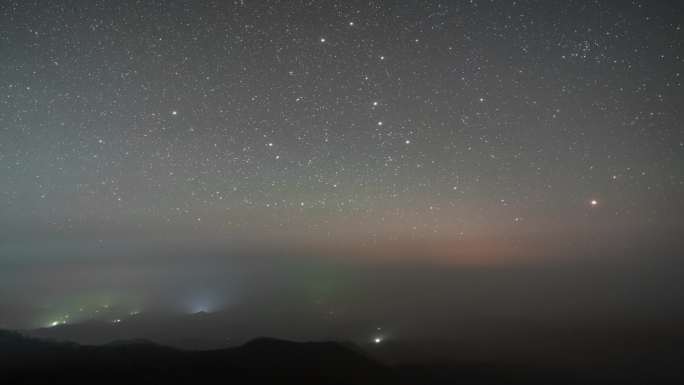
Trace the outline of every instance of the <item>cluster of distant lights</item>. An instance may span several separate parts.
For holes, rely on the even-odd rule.
[[[67,314],[62,316],[55,320],[49,322],[46,326],[49,327],[56,327],[70,323],[71,314]],[[214,310],[211,306],[204,304],[193,307],[188,313],[191,314],[199,314],[210,313]],[[102,305],[93,311],[94,314],[100,315],[111,309],[109,305]],[[127,313],[128,317],[134,317],[142,313],[138,310],[134,310]],[[122,322],[124,318],[113,318],[108,321],[113,324],[118,324]],[[79,313],[83,313],[87,311],[85,307],[79,307]]]
[[[60,318],[49,323],[47,327],[55,327],[68,324],[69,323],[70,315],[68,314]],[[378,345],[382,343],[386,340],[385,336],[377,334],[371,337],[371,341],[373,344]],[[199,314],[204,313],[208,310],[204,307],[199,307],[191,314]],[[112,324],[118,324],[122,322],[122,318],[115,318],[108,321]],[[141,312],[137,310],[128,312],[128,316],[133,317],[139,315]],[[382,327],[376,327],[376,333],[382,333]],[[594,207],[598,202],[593,200],[589,203]],[[107,305],[102,305],[102,308],[107,309],[111,308]],[[86,309],[80,307],[79,311],[82,312]],[[99,308],[94,312],[99,313]]]
[[[92,320],[97,319],[114,324],[118,324],[123,322],[127,318],[134,317],[142,313],[139,309],[135,309],[125,312],[121,309],[115,309],[109,304],[103,304],[92,307],[80,306],[77,312],[60,316],[46,323],[44,327],[55,327],[71,323],[88,319]],[[204,298],[195,299],[185,307],[183,312],[187,314],[205,314],[217,311],[219,307],[209,299]]]
[[[47,327],[55,327],[68,324],[71,320],[71,314],[67,314],[55,320],[51,321],[47,324]],[[95,313],[99,315],[104,308],[105,311],[110,309],[109,305],[105,304],[94,310],[94,314]],[[138,310],[134,310],[129,312],[128,311],[128,316],[133,317],[139,315],[141,312]],[[122,322],[122,318],[113,318],[108,321],[113,324],[117,324]],[[86,308],[80,306],[79,313],[82,313],[86,311]]]
[[[55,327],[65,325],[69,322],[70,317],[69,313],[60,318],[49,323],[47,327]],[[385,337],[381,335],[376,335],[371,338],[371,343],[378,345],[385,341]],[[122,318],[115,318],[108,321],[112,324],[118,324],[122,322]],[[139,315],[141,312],[137,310],[128,312],[128,316],[133,317]],[[194,314],[200,314],[206,312],[207,308],[203,308],[193,313]],[[376,330],[378,333],[382,332],[382,328],[380,327],[376,328]],[[103,305],[102,308],[109,309],[109,305]],[[591,206],[595,205],[595,201],[591,200]],[[85,308],[80,308],[79,311],[83,312]],[[95,311],[99,314],[99,309]]]

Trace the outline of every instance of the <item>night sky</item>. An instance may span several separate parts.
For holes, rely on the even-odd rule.
[[[315,323],[367,320],[369,324],[409,331],[416,317],[436,325],[457,316],[576,317],[671,317],[684,295],[682,271],[684,215],[684,30],[684,6],[677,1],[82,1],[1,1],[0,12],[0,326],[30,328],[111,316],[105,309],[117,308],[116,318],[147,312],[217,312],[248,305],[258,309],[284,303],[281,321],[293,313],[316,314]]]

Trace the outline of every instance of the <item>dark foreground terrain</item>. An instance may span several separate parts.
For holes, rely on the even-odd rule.
[[[640,367],[632,368],[621,366],[595,368],[587,367],[575,370],[553,369],[533,365],[494,365],[486,364],[440,365],[424,364],[420,365],[382,364],[353,345],[333,342],[316,342],[302,343],[263,338],[254,340],[239,347],[204,351],[189,351],[162,346],[143,340],[119,342],[98,346],[91,346],[33,338],[14,332],[0,331],[0,371],[3,384],[96,384],[145,383],[153,384],[176,383],[224,383],[241,384],[264,383],[331,384],[651,384],[680,383],[683,378],[676,356],[670,356],[670,363],[644,361]]]

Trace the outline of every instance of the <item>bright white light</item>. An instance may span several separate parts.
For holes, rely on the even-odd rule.
[[[224,304],[222,297],[218,295],[210,290],[200,290],[191,294],[183,300],[183,304],[184,309],[187,314],[208,313],[212,313],[221,310]]]
[[[114,324],[119,323],[122,321],[119,319],[115,319],[111,321],[113,322],[111,323],[116,323]]]
[[[591,206],[596,206],[598,205],[598,201],[594,199],[590,201]]]
[[[323,37],[321,37],[320,40],[321,43],[325,43],[326,41],[327,40]]]
[[[175,116],[179,113],[175,110],[174,110],[170,112],[172,113],[171,114]]]
[[[64,320],[56,320],[58,321],[53,321],[49,323],[49,327],[55,327],[57,326],[66,324],[66,321]]]
[[[197,299],[191,306],[190,314],[195,314],[210,313],[214,310],[214,306],[210,300],[206,299]]]
[[[384,340],[380,337],[377,337],[376,338],[375,337],[373,341],[375,344],[379,344]]]

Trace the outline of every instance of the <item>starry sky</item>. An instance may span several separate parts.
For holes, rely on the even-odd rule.
[[[607,294],[599,308],[650,306],[666,292],[681,300],[683,290],[672,270],[681,268],[684,201],[684,97],[681,74],[684,70],[684,7],[677,1],[164,1],[7,1],[0,3],[0,315],[0,325],[41,326],[67,309],[118,304],[132,313],[152,307],[207,311],[292,289],[292,298],[332,307],[387,296],[392,304],[408,304],[409,292],[440,305],[457,293],[484,301],[490,284],[499,300],[506,297],[488,269],[527,268],[507,281],[506,288],[523,288],[532,277],[583,271],[575,266],[586,262],[603,287],[619,287],[622,300]],[[437,268],[482,283],[475,288],[427,287]],[[393,282],[410,275],[405,293],[378,292],[372,281]],[[591,297],[572,291],[575,279],[566,278],[566,303]],[[665,282],[644,290],[639,275],[647,270],[651,281]],[[515,298],[533,308],[542,301],[527,293]],[[615,264],[623,273],[613,286],[606,283]],[[554,286],[547,281],[528,290],[537,294]]]

